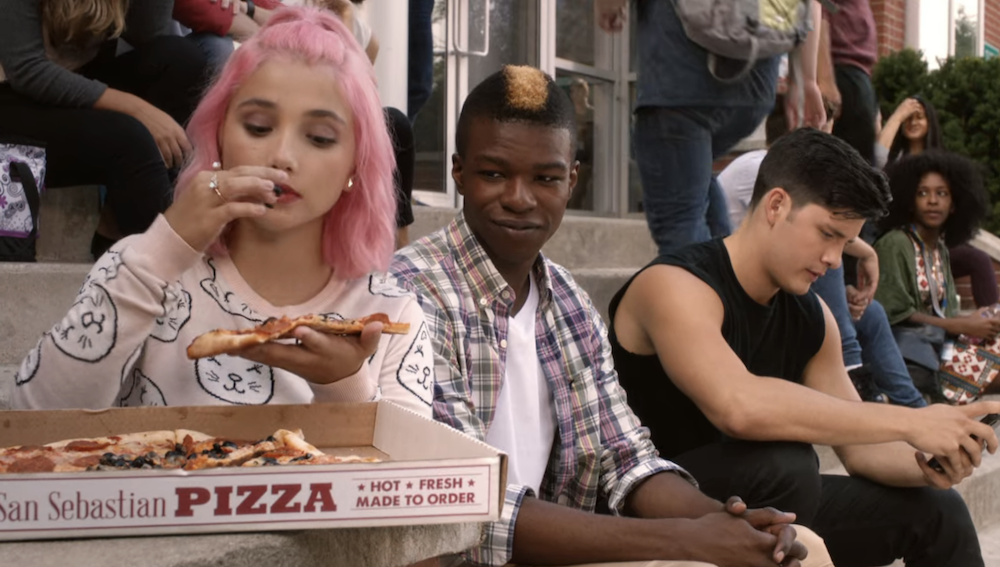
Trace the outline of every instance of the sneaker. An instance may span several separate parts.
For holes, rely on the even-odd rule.
[[[885,403],[889,403],[889,399],[884,393],[880,392],[876,386],[870,369],[866,366],[861,366],[850,370],[848,372],[854,386],[862,400],[866,402]]]

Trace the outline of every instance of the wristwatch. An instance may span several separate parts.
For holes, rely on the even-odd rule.
[[[246,14],[250,19],[254,19],[255,9],[255,5],[253,0],[244,0],[247,6]]]

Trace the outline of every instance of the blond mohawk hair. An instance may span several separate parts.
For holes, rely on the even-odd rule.
[[[539,69],[528,66],[515,66],[509,65],[502,68],[507,84],[507,104],[513,108],[528,111],[538,111],[545,107],[549,95],[548,88],[549,78]]]

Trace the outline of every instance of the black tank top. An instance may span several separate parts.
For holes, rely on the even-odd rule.
[[[688,247],[669,255],[659,257],[646,267],[661,264],[674,265],[685,269],[705,282],[719,295],[724,308],[723,337],[752,374],[760,376],[775,377],[799,383],[806,365],[821,347],[825,334],[824,316],[820,302],[812,292],[799,296],[780,291],[767,306],[759,304],[748,295],[737,280],[725,244],[719,239]],[[705,445],[725,440],[725,435],[714,426],[694,403],[676,387],[666,374],[656,355],[637,355],[623,349],[617,339],[614,324],[616,310],[632,279],[611,300],[609,310],[611,321],[609,337],[620,382],[626,391],[629,404],[644,425],[650,429],[653,442],[663,457],[670,458]],[[689,356],[700,356],[695,348]]]

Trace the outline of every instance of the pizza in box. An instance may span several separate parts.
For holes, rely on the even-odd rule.
[[[27,445],[0,449],[0,473],[24,473],[69,472],[143,469],[181,469],[190,471],[226,467],[255,467],[333,464],[364,462],[379,462],[376,458],[368,457],[327,455],[307,442],[300,430],[293,431],[282,429],[262,440],[254,442],[216,437],[199,432],[181,429],[143,432],[107,437],[66,440],[39,446]]]

